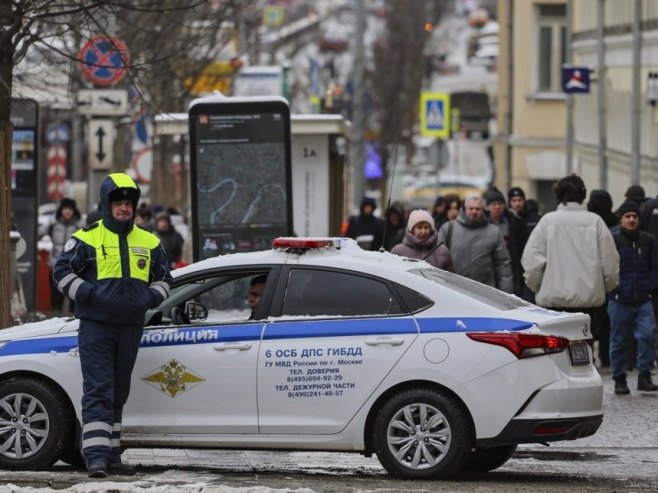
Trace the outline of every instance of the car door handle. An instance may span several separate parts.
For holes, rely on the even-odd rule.
[[[79,357],[79,348],[77,347],[70,349],[67,354],[72,357]]]
[[[226,344],[213,346],[213,349],[217,351],[224,351],[233,350],[244,351],[249,349],[253,346],[252,345],[247,343],[239,343],[235,344]]]
[[[366,344],[370,346],[399,346],[403,344],[405,340],[401,339],[383,338],[379,338],[372,340],[366,340]]]

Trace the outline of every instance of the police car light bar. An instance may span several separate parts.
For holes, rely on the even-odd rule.
[[[273,239],[273,248],[282,248],[305,249],[303,250],[322,248],[330,246],[334,246],[333,240],[328,238],[310,238],[288,237],[281,237]]]

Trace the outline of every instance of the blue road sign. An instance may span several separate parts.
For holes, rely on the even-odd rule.
[[[69,128],[66,124],[62,123],[48,125],[46,132],[46,140],[48,144],[67,143],[70,139],[70,133]]]
[[[575,93],[590,93],[590,71],[589,67],[583,66],[574,66],[564,65],[562,68],[562,86],[563,92],[568,94]]]
[[[421,129],[421,135],[426,136],[432,136],[440,138],[445,138],[449,137],[450,118],[450,103],[449,94],[445,93],[422,92],[421,97],[420,117]]]

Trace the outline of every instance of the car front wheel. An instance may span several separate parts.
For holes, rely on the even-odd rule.
[[[460,407],[452,397],[430,389],[419,388],[404,391],[394,396],[385,403],[378,412],[373,429],[373,444],[377,455],[384,468],[391,474],[397,477],[413,479],[440,479],[447,478],[461,469],[469,454],[472,441],[472,434],[469,421]]]
[[[65,400],[61,394],[48,383],[33,378],[17,377],[0,382],[0,468],[12,470],[37,470],[49,467],[56,461],[64,446],[66,437],[72,433],[72,420],[68,418],[69,413]]]

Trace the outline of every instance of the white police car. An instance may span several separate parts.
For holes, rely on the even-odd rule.
[[[569,440],[594,434],[602,420],[602,382],[591,361],[589,317],[545,310],[491,288],[433,268],[429,264],[384,253],[362,251],[352,240],[281,238],[271,251],[230,255],[204,260],[175,272],[175,289],[159,309],[147,313],[148,321],[133,376],[131,394],[124,412],[123,444],[128,447],[162,447],[350,451],[376,455],[392,475],[409,478],[443,478],[462,470],[492,470],[507,461],[519,443]],[[7,469],[46,468],[59,459],[73,464],[80,461],[77,449],[82,387],[78,356],[75,320],[54,319],[0,331],[0,467]],[[262,299],[252,319],[246,301],[251,278],[267,275]]]

